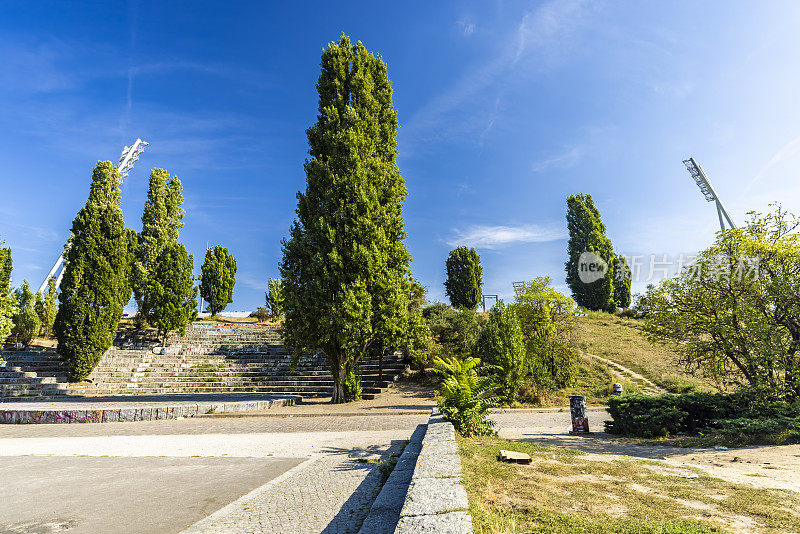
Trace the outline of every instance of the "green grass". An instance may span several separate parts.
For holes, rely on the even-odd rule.
[[[593,461],[575,450],[542,447],[535,444],[514,442],[495,437],[459,438],[464,484],[468,492],[475,533],[518,533],[647,533],[660,534],[728,532],[727,527],[733,524],[743,525],[740,531],[772,533],[800,530],[800,515],[794,512],[800,507],[800,496],[790,491],[759,489],[729,483],[709,476],[699,469],[673,467],[661,462],[642,460]],[[528,466],[498,462],[496,458],[500,448],[531,454],[534,462]]]
[[[683,393],[695,390],[716,390],[713,382],[688,374],[678,359],[678,355],[666,345],[650,343],[641,331],[641,320],[623,318],[601,312],[589,312],[586,317],[576,317],[575,340],[576,346],[581,350],[616,362],[638,373],[672,393]]]

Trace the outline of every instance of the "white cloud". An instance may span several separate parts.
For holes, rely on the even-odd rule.
[[[800,137],[797,137],[784,145],[759,171],[746,187],[746,191],[750,191],[756,182],[760,180],[775,166],[791,158],[800,152]]]
[[[560,226],[553,225],[549,226],[529,225],[516,226],[494,225],[472,225],[463,230],[455,230],[456,235],[446,243],[451,246],[463,245],[485,249],[494,249],[515,243],[547,242],[563,239],[567,237],[566,229]]]
[[[475,24],[463,20],[459,20],[457,23],[460,28],[461,28],[463,35],[468,36],[473,34],[475,30]]]
[[[532,164],[532,171],[537,172],[547,170],[553,168],[569,168],[575,165],[584,155],[584,150],[579,147],[573,147],[560,154],[553,157],[538,161]]]
[[[522,16],[514,31],[504,28],[496,32],[498,36],[495,55],[483,63],[471,67],[450,88],[436,96],[415,112],[400,131],[404,154],[412,153],[415,147],[421,151],[431,139],[451,139],[468,138],[479,142],[498,120],[500,100],[496,97],[487,97],[486,93],[495,91],[508,85],[522,82],[532,66],[537,70],[542,68],[542,64],[552,65],[575,45],[574,33],[583,23],[584,15],[588,10],[582,0],[550,1]],[[466,35],[471,25],[461,20],[459,25]],[[533,54],[537,60],[528,61]]]

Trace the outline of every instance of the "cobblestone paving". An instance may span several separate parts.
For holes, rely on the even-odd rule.
[[[344,455],[334,455],[311,459],[264,486],[240,499],[185,531],[186,534],[235,533],[258,533],[265,532],[346,534],[357,533],[380,489],[380,476],[376,464],[356,462]]]

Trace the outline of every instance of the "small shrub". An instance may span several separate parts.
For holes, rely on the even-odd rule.
[[[632,308],[624,308],[615,313],[617,316],[622,318],[633,319],[639,318],[639,314]]]
[[[447,356],[453,356],[462,358],[473,355],[478,338],[487,322],[485,317],[477,314],[475,310],[463,309],[455,309],[443,303],[438,302],[422,309],[422,315],[426,322],[434,339],[442,348],[443,353]]]
[[[743,418],[721,420],[714,423],[713,428],[717,429],[720,436],[727,442],[743,446],[760,443],[787,444],[800,443],[800,417],[791,418],[783,416],[773,416],[759,419]]]
[[[766,422],[771,419],[777,421],[796,420],[800,415],[800,405],[779,399],[769,398],[759,391],[742,391],[732,394],[691,393],[679,395],[669,394],[657,396],[649,396],[634,394],[610,398],[608,410],[613,420],[606,423],[606,431],[615,434],[638,437],[657,437],[683,432],[692,433],[707,428],[733,433],[750,432],[755,435],[757,428],[771,428],[778,423]]]
[[[439,390],[437,403],[443,416],[454,425],[455,429],[463,436],[488,435],[494,434],[494,421],[488,418],[488,410],[497,404],[497,399],[492,396],[497,388],[491,376],[478,376],[477,368],[480,364],[480,359],[468,357],[462,361],[454,357],[448,358],[435,358],[434,363],[435,367],[428,370],[443,375],[443,381]]]
[[[258,307],[255,311],[250,314],[251,317],[255,317],[260,322],[265,322],[270,319],[270,313],[266,307]]]
[[[574,381],[578,371],[578,366],[577,362],[578,356],[575,349],[562,340],[554,337],[550,337],[536,342],[528,342],[528,373],[537,386],[554,390],[570,386]]]
[[[488,324],[481,334],[477,349],[483,361],[494,366],[497,370],[496,377],[500,396],[505,402],[510,404],[517,401],[519,389],[522,385],[525,374],[525,347],[519,321],[513,309],[501,302],[492,308]]]

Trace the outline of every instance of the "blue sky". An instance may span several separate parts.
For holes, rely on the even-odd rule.
[[[332,3],[132,2],[111,8],[109,3],[4,3],[0,10],[0,238],[13,248],[15,283],[39,284],[64,244],[72,218],[86,200],[92,165],[101,158],[116,161],[123,146],[140,137],[151,143],[123,186],[125,224],[138,230],[150,168],[163,167],[183,180],[187,215],[181,236],[199,268],[206,245],[223,244],[235,254],[239,268],[232,311],[261,306],[267,278],[277,276],[281,242],[294,216],[296,190],[304,188],[305,129],[315,121],[319,56],[324,45],[344,33],[382,55],[388,65],[400,122],[399,165],[408,187],[405,215],[413,271],[435,299],[443,299],[444,262],[449,250],[459,244],[475,245],[482,257],[486,293],[513,294],[511,282],[548,274],[563,289],[566,246],[565,197],[578,192],[592,193],[617,251],[628,254],[688,255],[709,244],[718,225],[713,206],[705,202],[680,161],[693,155],[704,167],[736,222],[778,200],[789,210],[800,211],[800,67],[800,4],[796,2],[460,2]],[[633,289],[641,289],[650,273],[644,271]]]

